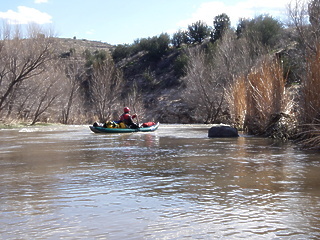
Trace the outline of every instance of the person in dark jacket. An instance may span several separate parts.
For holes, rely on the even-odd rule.
[[[120,117],[120,122],[124,122],[129,128],[133,128],[134,129],[139,128],[139,126],[133,122],[133,119],[137,117],[137,115],[135,114],[131,116],[130,113],[130,109],[127,107],[124,108],[124,112]]]

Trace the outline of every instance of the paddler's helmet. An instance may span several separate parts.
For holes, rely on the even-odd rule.
[[[130,111],[131,110],[127,107],[124,108],[124,113],[129,113]]]

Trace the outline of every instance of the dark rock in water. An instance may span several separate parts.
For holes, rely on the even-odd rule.
[[[232,127],[228,125],[216,125],[212,127],[211,127],[208,132],[208,137],[213,138],[224,138],[239,137],[237,129]]]

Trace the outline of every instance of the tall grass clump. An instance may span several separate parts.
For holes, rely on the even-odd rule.
[[[307,71],[306,78],[302,84],[301,110],[301,123],[302,130],[300,134],[301,145],[305,148],[320,149],[320,45],[319,43],[314,54],[309,54],[309,57],[307,59]]]
[[[305,124],[301,127],[303,127],[303,131],[300,134],[300,139],[299,137],[298,142],[303,148],[307,149],[320,150],[320,120],[316,119],[317,121],[318,122],[314,121],[312,124]]]
[[[283,76],[283,70],[281,65],[278,59],[263,58],[258,68],[255,69],[248,75],[247,80],[248,87],[247,88],[247,110],[245,119],[244,126],[247,130],[249,134],[264,134],[266,129],[269,125],[272,117],[275,114],[280,114],[283,109],[283,103],[285,91],[285,80]]]
[[[246,115],[247,107],[247,91],[246,80],[247,80],[245,76],[241,76],[237,78],[236,78],[234,82],[230,88],[230,92],[228,92],[227,97],[230,107],[230,112],[232,116],[232,119],[234,119],[234,127],[235,127],[240,130],[243,130],[244,124],[244,120]]]
[[[307,124],[311,124],[317,121],[319,121],[320,117],[320,44],[319,44],[315,53],[315,54],[307,58],[307,75],[305,79],[302,84],[302,103],[303,115],[302,113],[303,118],[303,122]]]

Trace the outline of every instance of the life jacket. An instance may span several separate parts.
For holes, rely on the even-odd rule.
[[[126,113],[123,113],[120,117],[120,121],[123,121],[131,119],[130,118],[130,114]]]
[[[130,126],[131,124],[132,126],[133,122],[130,114],[128,113],[123,113],[120,117],[120,121],[125,123],[125,124]]]

